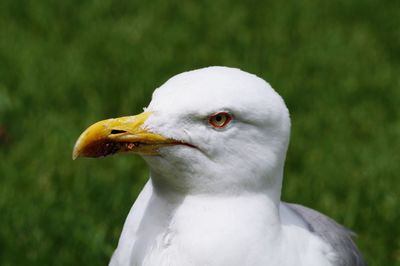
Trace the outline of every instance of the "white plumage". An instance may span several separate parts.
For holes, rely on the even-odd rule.
[[[284,163],[290,135],[290,117],[284,101],[265,81],[253,75],[237,69],[222,67],[211,67],[180,74],[172,78],[154,92],[152,100],[146,111],[152,114],[143,125],[146,130],[190,145],[173,145],[160,148],[157,155],[143,155],[150,168],[150,179],[132,207],[124,226],[118,246],[109,265],[187,266],[191,265],[228,266],[285,266],[364,265],[360,255],[352,242],[348,231],[325,216],[302,206],[287,204],[280,201]],[[231,115],[232,121],[224,128],[216,128],[210,125],[209,116],[222,112]]]

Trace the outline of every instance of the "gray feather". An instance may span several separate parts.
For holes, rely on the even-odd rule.
[[[343,226],[337,223],[332,219],[314,210],[301,205],[296,204],[284,203],[284,204],[301,218],[307,225],[310,231],[317,235],[326,242],[329,243],[338,256],[338,266],[365,266],[367,265],[358,249],[352,239],[353,233]]]

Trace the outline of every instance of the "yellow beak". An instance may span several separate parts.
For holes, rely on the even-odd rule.
[[[142,126],[151,114],[150,112],[145,112],[136,116],[130,116],[112,119],[103,120],[92,125],[82,133],[76,142],[73,151],[72,158],[75,159],[78,157],[99,157],[111,155],[120,152],[126,152],[130,151],[144,155],[157,155],[159,147],[181,144],[180,142],[148,131]]]

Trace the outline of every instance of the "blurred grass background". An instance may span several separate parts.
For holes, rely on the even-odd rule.
[[[152,91],[172,75],[188,70],[211,65],[224,65],[238,67],[267,79],[285,99],[291,112],[293,122],[291,143],[288,154],[283,195],[285,200],[304,204],[326,213],[358,233],[357,243],[371,265],[400,265],[400,214],[399,210],[400,134],[400,2],[387,0],[321,1],[316,0],[294,1],[239,1],[215,0],[175,2],[163,0],[148,1],[74,0],[66,1],[0,0],[0,265],[106,265],[116,245],[125,217],[147,178],[147,167],[141,159],[133,156],[120,156],[97,160],[71,160],[71,152],[75,140],[86,126],[100,119],[138,113],[150,101]]]

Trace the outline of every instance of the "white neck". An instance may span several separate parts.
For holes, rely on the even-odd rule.
[[[235,196],[229,195],[219,195],[215,196],[199,194],[195,195],[185,195],[160,189],[153,182],[153,191],[147,207],[147,212],[142,221],[142,226],[137,233],[137,237],[132,258],[141,265],[163,265],[166,260],[173,258],[174,265],[191,265],[189,261],[196,261],[195,265],[258,265],[262,262],[247,263],[249,257],[259,258],[258,253],[263,254],[267,251],[273,253],[276,241],[280,234],[279,204],[264,193],[247,193]],[[230,254],[230,257],[213,255],[216,251],[220,254]],[[250,256],[242,256],[245,251]],[[243,259],[243,264],[237,261]],[[230,239],[228,244],[225,239]]]
[[[120,240],[118,249],[113,256],[114,262],[109,265],[126,265],[159,266],[169,265],[180,266],[204,265],[217,266],[249,265],[254,266],[284,266],[299,265],[316,266],[329,265],[323,255],[329,253],[319,239],[310,234],[308,230],[282,216],[282,206],[266,193],[245,193],[238,195],[229,195],[219,194],[214,196],[202,194],[186,195],[166,190],[159,190],[157,186],[153,186],[152,178],[143,190],[128,217]],[[290,256],[286,254],[288,250],[292,250]]]

